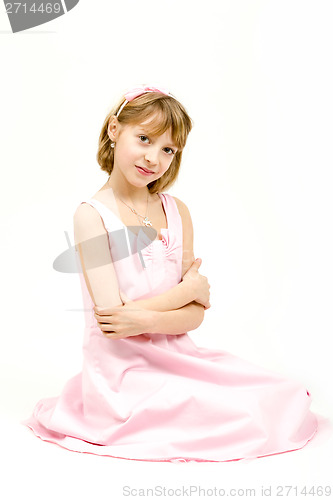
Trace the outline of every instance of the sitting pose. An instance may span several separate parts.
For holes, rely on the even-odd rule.
[[[74,230],[77,260],[82,288],[85,316],[82,371],[68,381],[59,397],[45,398],[37,403],[32,416],[23,422],[41,439],[55,443],[70,450],[127,459],[176,462],[201,461],[219,462],[266,456],[302,448],[314,435],[317,429],[317,417],[310,411],[311,397],[306,388],[294,381],[225,352],[197,346],[187,333],[202,324],[206,310],[210,307],[210,286],[206,277],[199,273],[201,259],[195,259],[193,249],[193,230],[190,212],[183,201],[165,192],[175,181],[179,173],[182,155],[192,123],[186,111],[177,99],[166,90],[150,87],[143,87],[130,90],[106,117],[100,134],[97,158],[100,168],[110,176],[99,191],[79,204],[74,215]]]

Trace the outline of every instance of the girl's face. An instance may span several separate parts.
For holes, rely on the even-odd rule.
[[[133,185],[146,185],[159,178],[167,171],[178,149],[173,142],[170,129],[158,136],[152,135],[149,131],[147,122],[138,125],[130,124],[123,125],[119,123],[117,119],[113,118],[109,126],[109,135],[112,140],[116,142],[114,152],[114,169],[119,169]],[[145,174],[144,170],[149,172]]]

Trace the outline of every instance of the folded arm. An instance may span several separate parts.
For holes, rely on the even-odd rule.
[[[204,318],[204,306],[196,302],[192,302],[178,309],[169,311],[151,311],[151,320],[146,333],[154,333],[175,335],[185,333],[189,331],[194,330],[200,326]]]
[[[146,299],[140,299],[135,301],[137,305],[144,309],[149,310],[162,312],[177,309],[185,306],[195,300],[195,296],[194,291],[191,287],[189,282],[181,281],[180,283],[165,292],[150,298]]]
[[[190,280],[182,281],[177,285],[164,293],[150,298],[136,301],[137,304],[144,309],[162,312],[165,312],[181,308],[194,302],[195,304],[196,294],[196,290]],[[193,248],[193,225],[189,210],[186,205],[182,201],[175,197],[173,197],[176,202],[182,221],[183,235],[183,239],[182,246],[183,250],[182,259],[182,279],[195,260]],[[196,307],[191,306],[186,310],[196,314],[197,311],[205,310],[205,307]]]
[[[74,214],[74,229],[75,243],[79,253],[82,269],[89,293],[96,307],[110,309],[114,308],[117,313],[119,331],[127,325],[127,330],[121,335],[129,336],[147,332],[158,333],[180,334],[197,328],[202,322],[204,315],[204,306],[195,302],[195,290],[191,285],[190,281],[182,281],[170,290],[151,298],[130,302],[130,306],[124,305],[119,292],[119,286],[112,260],[107,231],[97,210],[87,203],[81,203]],[[184,219],[187,230],[183,230],[183,247],[182,278],[194,261],[193,246],[193,232],[189,213],[185,214],[185,220],[182,216],[184,229]],[[108,316],[104,316],[103,321],[95,315],[103,334],[112,336],[112,326],[115,322],[115,316],[110,316],[108,311]]]

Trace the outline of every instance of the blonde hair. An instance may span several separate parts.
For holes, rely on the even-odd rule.
[[[149,191],[153,194],[170,187],[177,179],[181,163],[182,153],[186,143],[188,135],[192,128],[192,121],[185,109],[176,99],[171,96],[156,92],[149,92],[137,97],[133,100],[127,103],[121,111],[118,118],[119,123],[136,125],[147,121],[149,117],[154,116],[153,120],[145,126],[152,135],[161,135],[170,128],[172,139],[177,147],[177,151],[167,171],[158,179],[147,185]],[[110,175],[113,169],[114,161],[114,149],[110,147],[111,141],[108,134],[108,127],[110,119],[118,112],[121,106],[125,101],[124,96],[120,102],[111,110],[105,118],[99,138],[97,156],[97,160],[102,170],[106,171]]]

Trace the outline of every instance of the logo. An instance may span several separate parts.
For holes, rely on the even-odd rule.
[[[23,2],[8,2],[4,0],[6,10],[13,33],[19,32],[43,24],[47,23],[65,14],[72,9],[78,4],[79,0],[38,1],[27,0]]]
[[[157,236],[157,232],[154,228],[138,226],[127,226],[127,231],[124,229],[116,230],[108,233],[116,244],[117,248],[112,256],[114,262],[126,258],[131,254],[134,255],[138,252],[143,268],[147,267],[140,251],[150,244]],[[67,242],[69,248],[56,257],[53,263],[53,269],[59,272],[66,273],[83,273],[77,257],[78,251],[76,244],[72,246],[66,230],[65,235]],[[84,246],[85,253],[89,256],[89,260],[85,264],[86,270],[106,265],[109,261],[108,255],[102,254],[100,249],[104,241],[104,235],[100,235],[80,243],[83,249]],[[139,234],[144,235],[144,241],[139,244],[137,238]],[[129,247],[127,243],[126,233],[129,241]]]

